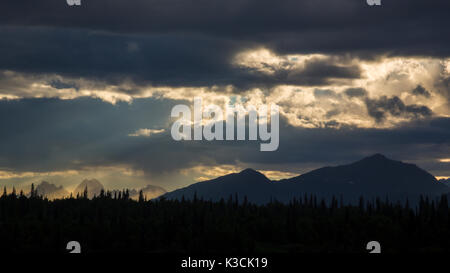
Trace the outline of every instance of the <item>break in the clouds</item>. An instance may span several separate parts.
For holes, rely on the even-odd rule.
[[[64,0],[7,0],[0,10],[0,180],[26,184],[42,177],[67,180],[88,175],[115,181],[111,170],[129,170],[123,180],[130,183],[147,180],[160,184],[169,190],[201,178],[208,178],[246,167],[254,167],[278,179],[328,164],[344,163],[377,152],[416,163],[438,176],[448,176],[448,162],[439,161],[449,155],[450,79],[450,2],[443,0],[434,1],[412,0],[383,1],[382,7],[369,7],[364,0],[227,0],[212,1],[156,0],[102,0],[82,1],[81,7],[69,7]],[[174,142],[169,135],[171,107],[179,103],[189,104],[195,96],[201,96],[204,102],[222,105],[240,102],[246,105],[276,104],[281,107],[280,150],[270,154],[260,154],[254,142]]]

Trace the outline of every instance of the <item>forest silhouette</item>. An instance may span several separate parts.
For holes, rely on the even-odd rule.
[[[85,253],[115,252],[178,253],[257,253],[368,252],[365,248],[367,242],[374,240],[381,242],[384,252],[450,252],[450,220],[448,194],[434,200],[423,196],[417,206],[410,205],[408,201],[401,203],[378,198],[367,200],[360,198],[359,204],[354,205],[344,204],[342,197],[333,197],[329,203],[312,195],[294,199],[288,203],[273,201],[263,205],[250,204],[245,197],[241,203],[235,195],[217,202],[198,199],[195,195],[193,199],[169,200],[164,198],[148,200],[141,193],[138,201],[130,199],[128,190],[113,193],[102,191],[100,195],[89,200],[87,190],[81,195],[63,199],[49,200],[40,196],[32,189],[30,196],[14,192],[7,194],[5,190],[0,199],[0,252],[67,252],[65,248],[68,241],[79,241]]]

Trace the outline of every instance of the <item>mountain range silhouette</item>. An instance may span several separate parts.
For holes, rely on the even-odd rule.
[[[82,196],[85,190],[87,190],[88,196],[88,198],[92,198],[95,196],[99,196],[102,190],[104,191],[104,188],[102,184],[96,179],[84,179],[75,189],[73,192],[74,196],[78,195]]]
[[[446,184],[445,185],[450,187],[450,178],[446,178],[448,179],[440,179],[439,182],[444,183],[442,184]]]
[[[53,184],[46,181],[42,181],[41,183],[36,186],[36,194],[40,196],[44,196],[51,200],[70,196],[69,192],[65,190],[63,186],[57,186]]]
[[[237,198],[241,201],[245,198],[249,201],[255,203],[265,203],[275,200],[286,203],[294,198],[299,198],[305,195],[313,194],[320,198],[328,199],[332,197],[341,197],[350,203],[357,202],[361,196],[366,198],[387,197],[391,200],[417,200],[421,195],[428,196],[436,196],[447,193],[450,189],[444,183],[438,182],[434,176],[415,165],[389,159],[379,153],[353,163],[334,167],[323,167],[295,177],[278,181],[272,181],[261,173],[252,169],[246,169],[239,173],[235,173],[223,176],[210,180],[193,184],[189,186],[163,195],[167,199],[191,199],[195,196],[202,199],[216,201],[230,197]]]
[[[62,186],[57,186],[53,184],[46,181],[42,181],[41,183],[36,185],[36,194],[47,198],[51,200],[57,199],[68,198],[72,194],[73,197],[79,196],[83,196],[86,189],[88,194],[87,196],[90,200],[95,196],[99,196],[101,194],[102,190],[106,192],[104,187],[101,182],[96,179],[84,179],[71,193]],[[144,198],[149,199],[156,198],[166,193],[165,189],[161,187],[153,185],[147,185],[140,189],[128,189],[129,193],[129,197],[132,199],[138,200],[141,191]],[[116,189],[114,190],[109,190],[112,195],[117,194],[122,191]],[[26,195],[30,197],[30,192]]]

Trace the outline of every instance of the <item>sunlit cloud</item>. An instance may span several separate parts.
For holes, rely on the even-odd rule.
[[[129,135],[129,136],[136,137],[149,137],[156,134],[160,134],[166,131],[164,130],[166,129],[149,129],[143,128],[135,131],[134,133],[130,134]]]
[[[24,172],[4,171],[0,171],[0,180],[6,179],[21,178],[37,178],[41,177],[58,176],[65,176],[76,175],[80,173],[76,170],[68,170],[66,171],[46,172]]]
[[[221,176],[227,175],[231,173],[238,173],[245,169],[246,167],[240,163],[235,164],[237,165],[224,165],[202,166],[197,166],[187,169],[181,171],[183,175],[189,176],[193,176],[196,181],[203,181],[212,179]],[[282,171],[266,169],[262,169],[256,168],[256,170],[260,172],[270,179],[273,180],[279,180],[293,177],[298,175],[297,173]]]
[[[258,170],[262,173],[267,177],[272,180],[278,180],[290,178],[297,176],[299,175],[297,173],[280,171],[274,170]]]
[[[214,104],[224,107],[234,101],[246,106],[251,105],[256,106],[274,103],[280,106],[280,113],[293,126],[309,128],[315,128],[351,126],[361,128],[390,128],[411,120],[430,117],[450,117],[448,91],[444,81],[450,77],[450,60],[431,57],[380,57],[371,61],[354,58],[320,54],[302,54],[278,55],[265,48],[238,52],[230,62],[235,66],[270,76],[281,71],[295,71],[303,69],[311,60],[327,61],[337,66],[358,66],[361,71],[361,78],[334,82],[329,85],[305,85],[279,84],[268,88],[253,87],[237,92],[233,85],[194,87],[153,86],[135,82],[130,79],[124,79],[114,84],[99,80],[76,78],[54,74],[33,75],[11,71],[0,71],[0,99],[45,98],[73,99],[81,97],[92,97],[114,104],[120,101],[132,103],[134,99],[148,98],[187,101],[192,102],[194,97],[201,97],[204,105]],[[140,129],[129,136],[148,136],[158,133],[149,129]],[[387,109],[393,102],[395,107],[405,108],[400,111]],[[363,96],[352,95],[348,90],[359,90]],[[373,107],[372,112],[368,110],[369,104]]]
[[[215,178],[219,176],[223,176],[232,173],[236,173],[241,171],[242,169],[240,167],[233,165],[216,165],[212,166],[197,166],[190,168],[181,170],[182,175],[194,177],[195,181],[202,181],[211,179]]]
[[[317,60],[326,60],[328,57],[322,54],[312,54],[304,55],[296,54],[279,56],[269,50],[265,48],[261,48],[254,50],[247,50],[243,52],[238,53],[234,58],[232,62],[235,66],[239,67],[253,70],[259,72],[270,75],[274,74],[281,70],[292,70],[305,68],[306,62],[314,59]]]
[[[450,179],[450,176],[436,176],[435,178],[438,180],[445,179]]]

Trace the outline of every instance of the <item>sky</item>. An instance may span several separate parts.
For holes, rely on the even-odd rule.
[[[250,167],[261,171],[272,179],[291,177],[319,167],[348,163],[376,153],[415,164],[438,177],[450,177],[450,1],[398,0],[382,1],[382,6],[370,6],[362,0],[81,0],[81,6],[68,6],[65,0],[7,0],[2,2],[0,15],[0,185],[28,189],[30,184],[44,180],[72,189],[85,178],[97,178],[107,188],[137,188],[152,184],[171,190],[196,182]],[[237,101],[245,105],[277,104],[280,108],[280,141],[278,151],[261,152],[256,141],[174,141],[170,135],[172,107],[179,104],[192,105],[194,97],[202,97],[204,102],[224,106]]]

